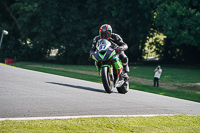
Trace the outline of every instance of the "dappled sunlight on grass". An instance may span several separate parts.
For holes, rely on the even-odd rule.
[[[172,76],[163,76],[166,78],[170,77]]]

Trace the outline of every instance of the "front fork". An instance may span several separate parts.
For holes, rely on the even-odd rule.
[[[110,77],[113,82],[114,80],[113,67],[112,62],[111,64],[111,60],[108,64],[103,64],[103,62],[95,62],[95,65],[97,69],[99,76],[101,76],[101,68],[106,67],[110,68],[109,69],[109,72],[111,76],[112,77]]]
[[[101,76],[101,68],[104,67],[108,67],[109,68],[110,78],[113,82],[114,80],[114,86],[116,86],[116,84],[117,84],[119,80],[119,76],[121,73],[123,68],[122,64],[120,60],[119,60],[114,63],[114,67],[116,71],[116,74],[114,78],[113,69],[113,65],[111,61],[107,64],[103,64],[103,62],[95,62],[95,65],[97,69],[99,76]]]

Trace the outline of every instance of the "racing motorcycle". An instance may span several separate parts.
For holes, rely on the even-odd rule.
[[[115,49],[111,48],[111,42],[110,42],[105,39],[100,39],[97,43],[97,50],[93,53],[92,58],[95,62],[99,75],[101,78],[104,88],[107,93],[112,93],[114,88],[116,88],[118,92],[124,94],[128,92],[129,88],[129,81],[122,75],[124,75],[123,66],[121,60],[119,59],[119,55]],[[115,60],[117,61],[112,61]]]

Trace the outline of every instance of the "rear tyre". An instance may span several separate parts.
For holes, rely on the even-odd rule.
[[[107,93],[112,93],[113,91],[113,85],[114,87],[113,82],[110,77],[111,77],[109,70],[109,68],[107,67],[103,67],[101,71],[102,73],[102,80],[104,88]]]
[[[128,92],[129,88],[129,82],[127,80],[126,83],[125,81],[121,87],[116,87],[119,93],[120,93],[124,94]]]

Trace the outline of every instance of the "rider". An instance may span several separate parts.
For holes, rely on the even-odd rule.
[[[99,35],[97,36],[93,39],[93,43],[90,51],[90,57],[92,57],[94,51],[95,53],[96,49],[96,45],[99,39],[105,39],[109,41],[110,43],[111,41],[111,46],[114,50],[115,48],[119,54],[119,57],[122,62],[124,70],[123,68],[123,70],[125,74],[123,75],[129,79],[128,74],[127,74],[129,71],[128,61],[128,57],[125,55],[124,51],[128,49],[128,45],[125,43],[124,43],[122,39],[118,34],[112,33],[112,27],[110,25],[106,24],[105,24],[101,26],[99,31]]]

